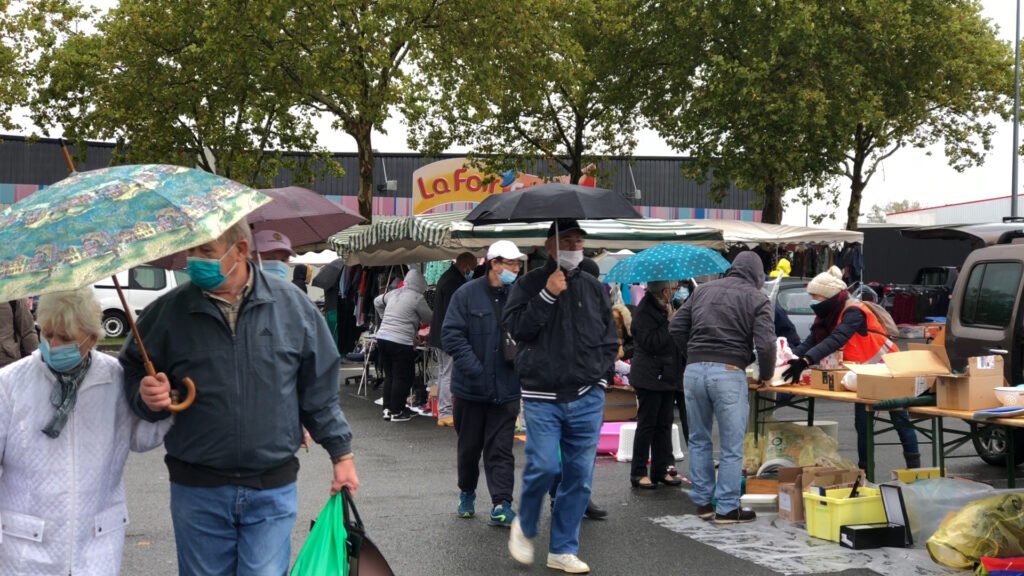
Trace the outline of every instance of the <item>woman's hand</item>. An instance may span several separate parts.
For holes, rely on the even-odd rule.
[[[789,366],[783,373],[783,379],[792,384],[798,383],[801,375],[804,370],[808,368],[809,364],[805,358],[798,358],[788,361]]]

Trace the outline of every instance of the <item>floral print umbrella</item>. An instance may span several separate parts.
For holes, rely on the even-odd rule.
[[[199,170],[169,165],[126,165],[76,173],[52,186],[40,190],[0,212],[0,301],[83,287],[129,268],[213,240],[248,213],[271,200],[255,190],[219,176]]]

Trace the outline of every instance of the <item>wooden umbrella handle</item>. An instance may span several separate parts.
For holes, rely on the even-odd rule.
[[[181,380],[186,389],[186,396],[184,400],[178,403],[173,403],[166,409],[173,413],[177,413],[186,410],[193,404],[196,397],[196,388],[190,377],[185,377]]]

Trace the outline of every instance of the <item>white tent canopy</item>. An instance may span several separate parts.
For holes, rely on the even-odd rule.
[[[841,242],[863,242],[863,233],[858,231],[836,230],[821,228],[793,226],[734,220],[681,220],[690,224],[712,227],[721,231],[725,242],[729,244],[748,244],[753,245],[765,243],[770,244],[833,244]]]

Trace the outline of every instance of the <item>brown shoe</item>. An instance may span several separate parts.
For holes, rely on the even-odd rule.
[[[437,419],[437,425],[441,427],[454,427],[454,418],[450,416],[448,417],[442,417]]]

